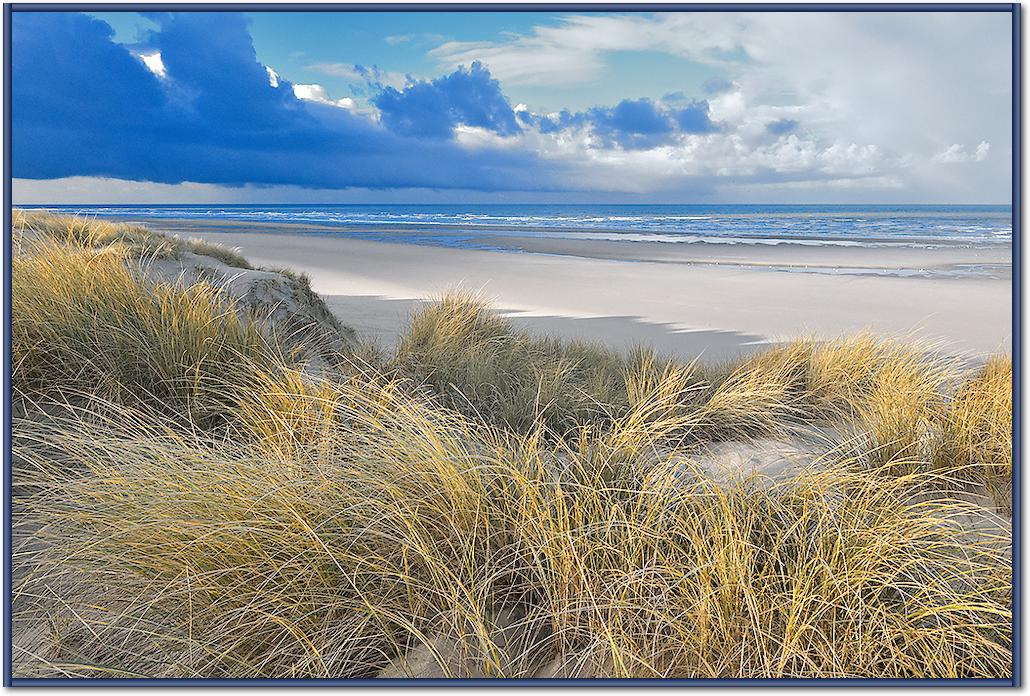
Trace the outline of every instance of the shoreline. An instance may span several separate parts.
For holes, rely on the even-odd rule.
[[[114,221],[141,224],[172,234],[190,234],[199,229],[227,233],[289,230],[296,234],[433,247],[554,255],[594,259],[699,265],[759,267],[784,272],[822,272],[838,275],[893,275],[917,277],[989,277],[1008,280],[1011,276],[1011,241],[977,246],[963,241],[943,239],[931,245],[897,238],[867,238],[852,240],[823,236],[798,237],[769,235],[754,238],[715,236],[708,238],[683,236],[672,242],[631,238],[661,233],[579,229],[448,225],[420,226],[407,225],[335,225],[331,224],[182,218],[159,218],[104,216]],[[585,238],[577,235],[600,233],[615,237],[625,233],[626,239]],[[534,230],[566,234],[570,236],[532,236]]]
[[[595,340],[620,350],[647,343],[665,354],[684,359],[729,359],[768,344],[800,336],[827,338],[869,330],[878,334],[926,341],[949,352],[982,355],[1011,350],[1011,282],[990,277],[940,278],[778,272],[761,267],[776,248],[759,246],[733,250],[753,265],[737,267],[716,263],[696,263],[671,254],[659,259],[618,258],[616,247],[601,245],[592,257],[555,253],[515,253],[377,241],[303,233],[307,226],[151,219],[146,224],[157,231],[194,237],[236,248],[258,265],[288,267],[304,272],[340,320],[389,347],[418,303],[454,286],[481,292],[520,327],[569,339]],[[842,264],[853,248],[803,247],[813,264]],[[877,254],[893,256],[891,263],[932,262],[934,258],[916,258],[921,250],[878,249]]]

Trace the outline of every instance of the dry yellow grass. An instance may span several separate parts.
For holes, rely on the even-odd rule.
[[[798,339],[727,365],[678,364],[641,348],[624,357],[598,348],[534,338],[515,330],[508,321],[493,314],[481,299],[463,292],[449,293],[414,316],[393,365],[402,373],[425,385],[448,406],[490,423],[524,431],[538,421],[561,434],[587,424],[602,428],[629,415],[643,397],[661,392],[661,398],[652,399],[650,417],[675,417],[693,440],[731,439],[785,434],[814,425],[837,427],[859,435],[871,466],[904,459],[918,467],[931,468],[949,431],[943,432],[950,390],[961,375],[958,367],[931,346],[862,334],[825,341]],[[990,455],[996,459],[1002,440]]]
[[[230,266],[245,269],[253,268],[244,257],[232,249],[198,239],[182,239],[162,234],[142,226],[125,223],[114,223],[102,220],[77,216],[60,216],[41,211],[14,210],[12,216],[12,227],[24,238],[40,237],[82,247],[96,248],[111,247],[120,248],[137,256],[152,258],[173,258],[185,252],[212,257]]]
[[[1011,506],[1011,491],[1013,456],[1012,447],[1012,361],[1010,356],[995,356],[974,377],[960,387],[943,418],[943,442],[938,455],[938,466],[960,470],[965,478],[969,478],[988,487],[994,497],[1004,507]]]
[[[277,348],[267,341],[257,321],[237,311],[218,289],[208,284],[142,283],[132,269],[134,262],[119,247],[85,248],[64,243],[53,243],[12,259],[12,375],[16,398],[33,399],[73,389],[88,389],[111,400],[130,403],[144,402],[184,416],[191,422],[209,424],[238,402],[238,394],[249,387],[245,382],[232,389],[213,388],[212,380],[230,375],[246,376],[237,366],[246,361],[269,364],[277,358]]]
[[[517,429],[526,429],[540,419],[556,430],[563,430],[582,422],[604,417],[605,408],[624,404],[625,398],[619,391],[621,359],[602,347],[531,337],[515,330],[508,321],[496,315],[479,297],[466,292],[448,292],[436,302],[416,313],[402,338],[394,364],[400,372],[429,386],[444,404],[463,413]]]
[[[558,657],[568,673],[601,673],[611,676],[1003,676],[1009,667],[1009,579],[1003,539],[970,540],[961,518],[979,510],[954,500],[918,501],[919,478],[888,478],[839,463],[771,486],[758,479],[717,486],[677,455],[625,457],[627,438],[641,444],[654,436],[639,428],[630,434],[615,431],[555,449],[539,436],[494,432],[411,399],[393,385],[354,383],[293,398],[314,403],[290,412],[324,427],[325,403],[331,403],[333,428],[303,453],[215,440],[125,409],[105,418],[18,424],[16,454],[31,493],[17,502],[45,522],[32,538],[40,550],[19,552],[18,621],[31,624],[56,615],[55,642],[44,654],[18,653],[24,671],[182,676],[372,676],[398,653],[438,636],[450,637],[482,674],[519,677]],[[534,640],[514,655],[504,649],[491,622],[502,612],[517,616]],[[295,420],[279,422],[288,434],[303,430]]]
[[[448,643],[460,657],[438,654],[444,674],[681,677],[1007,677],[1011,668],[1011,579],[1005,518],[941,491],[972,469],[1005,497],[1004,476],[1011,472],[1011,363],[997,359],[952,393],[953,368],[930,354],[866,336],[827,343],[800,340],[728,366],[681,365],[640,349],[629,356],[522,336],[472,298],[453,295],[415,318],[397,357],[346,374],[314,379],[208,285],[139,284],[135,255],[115,245],[64,238],[16,257],[14,269],[14,386],[23,410],[15,421],[15,671],[16,675],[321,677],[372,676],[415,646]],[[752,477],[716,483],[697,459],[699,442],[795,432],[819,423],[851,428],[848,446],[829,450],[813,468],[781,481]],[[502,625],[513,622],[520,640],[511,640]]]

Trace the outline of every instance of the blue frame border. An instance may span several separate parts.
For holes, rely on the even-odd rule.
[[[1022,686],[1021,639],[1022,591],[1021,397],[1022,183],[1021,5],[996,3],[667,3],[628,4],[616,3],[505,3],[489,4],[425,3],[284,4],[168,3],[164,4],[68,3],[57,4],[3,3],[4,77],[4,137],[3,180],[4,241],[3,252],[4,389],[3,456],[4,478],[4,532],[3,585],[4,603],[3,686],[171,687],[338,686],[426,687],[527,686],[612,687],[768,686],[777,687],[856,687],[883,686],[1018,687]],[[553,12],[557,11],[776,12],[1006,12],[1012,16],[1012,326],[1013,380],[1012,577],[1012,679],[888,679],[884,678],[680,679],[437,679],[256,679],[156,678],[150,679],[12,678],[12,581],[11,354],[11,259],[12,255],[11,198],[11,28],[12,12],[98,11],[287,12]]]
[[[51,12],[74,11],[175,11],[208,12],[244,11],[265,12],[547,12],[565,11],[690,12],[829,12],[1018,12],[1019,4],[991,3],[874,3],[644,3],[638,4],[574,2],[538,3],[493,3],[487,4],[467,3],[369,3],[361,2],[349,4],[325,3],[278,3],[265,4],[229,3],[163,3],[159,4],[107,3],[4,3],[14,11]]]
[[[1012,423],[1013,427],[1012,520],[1012,651],[1013,661],[1012,684],[1017,687],[1022,685],[1021,643],[1022,595],[1021,575],[1022,569],[1022,472],[1021,441],[1022,327],[1022,109],[1021,74],[1022,47],[1021,36],[1021,6],[1014,3],[1012,21],[1012,176],[1011,183],[1013,272],[1012,277],[1012,336],[1013,370],[1012,378],[1013,402]]]

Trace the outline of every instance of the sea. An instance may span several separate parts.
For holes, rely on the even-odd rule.
[[[309,233],[439,246],[483,247],[504,236],[678,244],[857,246],[864,247],[908,246],[913,247],[959,246],[980,248],[1011,244],[1013,211],[1006,205],[739,205],[473,204],[364,204],[318,205],[293,204],[289,205],[112,205],[18,206],[22,208],[44,208],[63,213],[130,220],[192,219],[213,222],[289,223],[305,225]]]

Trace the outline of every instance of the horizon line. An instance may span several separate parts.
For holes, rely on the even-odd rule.
[[[653,206],[657,205],[684,206],[893,206],[929,207],[934,206],[971,207],[1012,207],[1012,202],[1000,203],[985,202],[969,203],[926,202],[788,202],[780,203],[758,202],[575,202],[549,202],[541,201],[533,202],[515,201],[469,202],[434,202],[418,201],[400,202],[396,201],[386,202],[379,201],[357,202],[283,202],[261,203],[231,202],[209,202],[187,203],[163,202],[114,203],[103,202],[67,203],[11,202],[11,208],[22,206],[54,206],[58,207],[91,206],[118,207],[202,207],[213,206],[236,207],[291,207],[314,206],[350,206],[373,205],[379,206],[402,205],[439,206],[472,205],[562,205]]]

